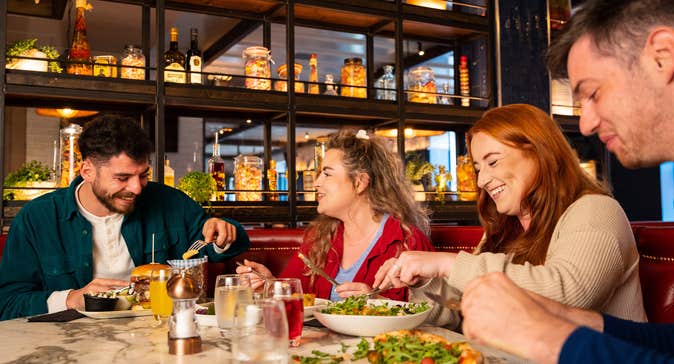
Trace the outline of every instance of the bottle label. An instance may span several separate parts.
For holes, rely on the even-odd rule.
[[[202,66],[201,57],[197,56],[193,56],[189,58],[190,70],[190,84],[202,84],[202,73],[201,75]]]
[[[174,62],[169,65],[165,67],[164,78],[165,82],[180,83],[186,83],[186,76],[183,67],[179,64]]]

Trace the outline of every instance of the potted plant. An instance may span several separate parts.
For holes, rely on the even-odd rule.
[[[217,188],[215,179],[208,173],[197,171],[193,171],[188,173],[179,180],[178,189],[184,192],[197,202],[202,204],[211,200],[211,197],[215,195]]]
[[[53,170],[42,163],[35,160],[26,163],[16,170],[10,173],[4,180],[4,186],[9,187],[22,187],[15,189],[5,189],[3,197],[4,200],[30,200],[48,192],[57,186],[53,178]],[[32,187],[36,189],[29,189]]]
[[[423,177],[432,173],[433,171],[433,166],[429,162],[417,159],[412,159],[407,162],[405,170],[406,177],[413,183],[416,192],[415,195],[415,200],[420,201],[425,201],[426,197],[425,194],[425,190],[421,181]]]
[[[9,45],[6,52],[6,68],[11,69],[15,69],[35,71],[61,73],[62,69],[56,61],[60,55],[58,51],[54,47],[48,46],[36,46],[37,39],[27,39],[17,41]],[[29,57],[34,59],[12,58],[14,57]],[[46,59],[42,61],[38,59]],[[46,61],[47,60],[55,60],[53,61]]]

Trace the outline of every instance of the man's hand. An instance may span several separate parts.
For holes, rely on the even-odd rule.
[[[421,278],[432,278],[448,275],[455,260],[456,254],[452,253],[426,252],[424,251],[405,251],[397,258],[392,258],[386,261],[379,269],[375,275],[375,280],[372,287],[378,288],[382,288],[390,286],[397,288],[415,285]]]
[[[533,298],[531,293],[517,286],[502,271],[485,275],[468,283],[464,290],[461,307],[463,316],[463,332],[467,337],[480,343],[487,344],[529,359],[539,363],[556,363],[562,347],[566,339],[577,326],[569,321],[550,312],[539,302],[545,302]]]
[[[219,218],[209,218],[204,224],[202,231],[204,237],[204,241],[209,242],[214,241],[219,248],[224,249],[236,240],[236,227],[233,225]]]
[[[84,309],[84,299],[83,295],[86,293],[92,292],[96,293],[110,290],[122,287],[129,286],[130,282],[121,280],[100,278],[96,278],[88,284],[82,288],[77,290],[71,290],[68,294],[66,301],[67,308],[72,309]]]

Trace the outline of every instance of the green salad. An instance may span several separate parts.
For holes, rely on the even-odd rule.
[[[367,304],[368,296],[362,295],[360,296],[351,296],[340,302],[329,303],[327,307],[321,310],[322,313],[345,315],[357,315],[380,316],[400,316],[416,314],[430,309],[427,302],[402,304],[390,306],[386,303],[378,304]]]

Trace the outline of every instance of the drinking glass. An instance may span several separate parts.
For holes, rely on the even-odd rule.
[[[304,314],[302,285],[300,280],[296,278],[280,278],[276,279],[270,279],[265,282],[265,297],[283,301],[285,306],[288,325],[288,335],[290,346],[296,347],[300,345],[301,337],[303,326],[303,318]]]
[[[214,296],[214,303],[217,323],[221,333],[224,336],[228,336],[233,322],[235,305],[239,302],[252,302],[252,291],[248,275],[226,274],[217,276],[216,279]]]
[[[172,312],[173,303],[167,292],[167,282],[171,275],[171,268],[158,268],[153,270],[152,269],[150,284],[150,303],[153,316],[157,321],[161,322],[163,318],[168,318]]]
[[[262,299],[254,302],[241,302],[237,303],[234,313],[233,333],[231,341],[234,363],[245,364],[288,364],[288,327],[285,308],[281,300]]]

